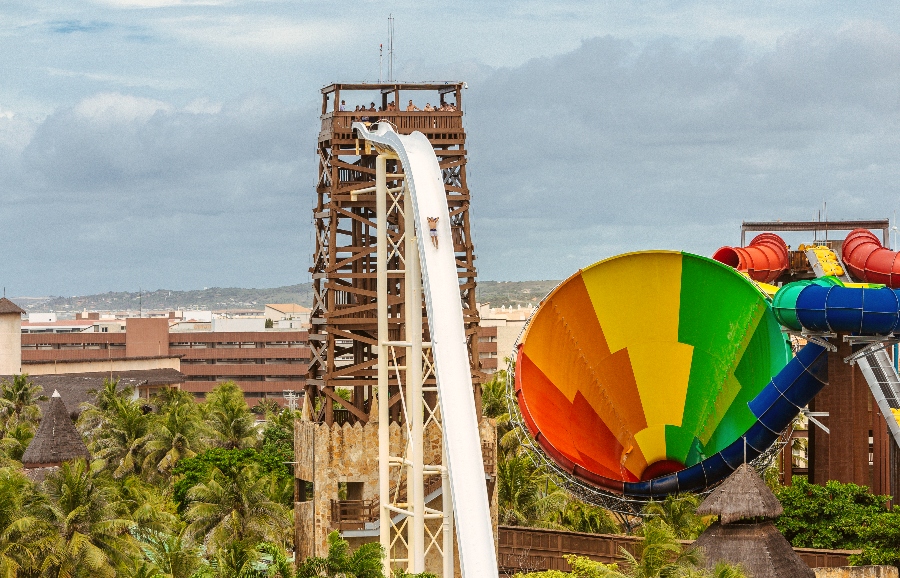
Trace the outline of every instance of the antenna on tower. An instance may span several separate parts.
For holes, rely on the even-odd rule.
[[[379,44],[379,83],[383,82],[383,44]]]
[[[394,82],[393,67],[393,59],[394,51],[393,47],[394,27],[394,19],[392,15],[393,14],[389,14],[389,81]]]

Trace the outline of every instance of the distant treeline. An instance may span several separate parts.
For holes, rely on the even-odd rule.
[[[29,312],[57,312],[150,310],[212,310],[263,309],[266,303],[296,303],[309,307],[312,302],[312,283],[304,283],[274,288],[224,288],[214,287],[200,290],[180,291],[161,289],[151,291],[117,292],[71,297],[46,297],[40,298],[20,297],[12,299]],[[476,292],[478,303],[489,303],[494,307],[536,304],[557,285],[559,281],[521,281],[513,282],[479,281]]]

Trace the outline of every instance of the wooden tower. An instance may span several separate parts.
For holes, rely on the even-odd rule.
[[[308,339],[312,353],[305,394],[315,411],[314,420],[325,423],[367,422],[377,381],[376,253],[376,222],[374,194],[363,194],[374,188],[376,151],[353,137],[352,122],[389,121],[400,135],[421,132],[432,142],[442,170],[450,214],[459,278],[459,287],[474,382],[476,407],[480,408],[480,383],[483,376],[478,359],[475,255],[470,231],[469,204],[470,197],[466,179],[466,150],[461,105],[464,82],[445,83],[333,84],[322,89],[321,127],[317,149],[318,161],[317,202],[314,209],[315,249],[311,270],[314,294]],[[394,200],[389,203],[388,223],[391,239],[388,254],[394,270],[389,275],[389,339],[405,336],[403,258],[406,221],[403,214],[402,167],[398,161],[388,161],[388,186],[394,189]],[[391,419],[401,419],[400,393],[391,391]],[[409,100],[422,110],[427,103],[440,110],[407,111]],[[423,305],[423,339],[429,340]],[[376,110],[354,111],[359,104],[368,108],[374,103]]]

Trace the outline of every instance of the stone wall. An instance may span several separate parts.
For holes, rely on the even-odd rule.
[[[825,568],[814,568],[816,578],[898,578],[898,571],[897,567],[891,566],[855,566],[857,567],[845,566],[847,567]]]
[[[340,482],[362,482],[361,499],[366,501],[378,498],[378,419],[372,419],[365,425],[329,425],[297,420],[295,428],[296,479],[313,482],[313,495],[307,497],[308,501],[295,503],[295,541],[298,560],[310,555],[323,556],[327,551],[327,536],[334,528],[331,512],[332,500],[338,500]],[[424,429],[424,464],[442,464],[442,433],[436,423],[432,422]],[[406,447],[406,432],[404,426],[392,422],[390,426],[391,455],[403,455]],[[490,447],[496,456],[496,423],[492,420],[483,418],[479,428],[483,445]],[[495,488],[490,496],[492,524],[496,543],[498,512]],[[436,553],[426,556],[426,570],[440,574],[441,562]],[[402,482],[402,469],[392,467],[390,487],[394,488]],[[375,537],[357,537],[348,540],[354,548],[362,543],[379,540]],[[401,545],[391,551],[392,558],[403,558],[407,554]],[[437,533],[441,520],[430,520],[426,523],[432,532]],[[439,496],[427,506],[437,509],[442,509],[443,497]],[[496,481],[496,465],[493,459],[490,472],[485,472]]]

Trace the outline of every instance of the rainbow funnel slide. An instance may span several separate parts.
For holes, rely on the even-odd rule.
[[[621,255],[587,267],[560,284],[543,302],[532,318],[521,341],[516,362],[515,390],[525,424],[545,452],[570,474],[594,486],[633,497],[657,497],[677,492],[702,490],[718,483],[744,462],[763,453],[824,384],[825,349],[810,343],[794,359],[768,303],[750,281],[733,269],[708,258],[681,252],[651,251]]]

